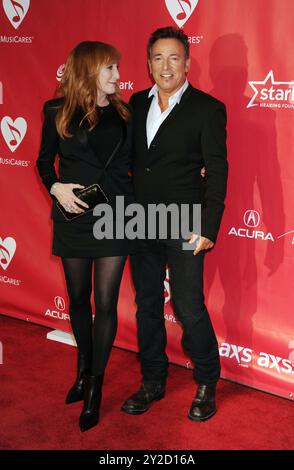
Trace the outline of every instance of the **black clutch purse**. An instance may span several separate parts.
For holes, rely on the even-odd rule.
[[[57,206],[62,213],[66,220],[71,220],[83,215],[91,210],[98,204],[103,203],[107,203],[108,199],[99,184],[96,183],[82,189],[75,188],[73,191],[75,195],[89,206],[87,209],[83,207],[77,203],[75,203],[85,211],[80,213],[75,213],[69,212],[57,201]]]

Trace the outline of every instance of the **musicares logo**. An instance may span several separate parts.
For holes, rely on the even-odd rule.
[[[14,152],[18,148],[25,136],[27,129],[27,124],[24,118],[19,117],[13,121],[11,117],[7,116],[4,116],[1,121],[1,131],[4,139],[11,152]]]
[[[192,14],[198,4],[198,0],[165,0],[166,6],[171,16],[180,29],[188,20]]]
[[[11,262],[13,257],[16,250],[16,243],[14,239],[12,237],[8,237],[3,240],[0,236],[0,266],[5,270],[6,270]]]
[[[17,29],[20,25],[24,19],[26,15],[30,5],[30,0],[3,0],[3,8],[7,17],[14,28]]]

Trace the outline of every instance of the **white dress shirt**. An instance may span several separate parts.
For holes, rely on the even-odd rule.
[[[146,123],[147,143],[149,148],[151,143],[155,136],[159,128],[164,121],[173,109],[175,105],[179,103],[181,99],[183,94],[187,88],[189,84],[187,80],[186,80],[182,87],[173,95],[169,97],[168,106],[166,110],[162,112],[159,104],[158,89],[157,85],[155,84],[150,91],[148,97],[154,96],[149,109]]]

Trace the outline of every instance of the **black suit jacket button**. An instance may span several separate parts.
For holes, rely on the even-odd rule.
[[[145,172],[151,172],[151,168],[147,167],[145,167],[144,171],[145,169]]]

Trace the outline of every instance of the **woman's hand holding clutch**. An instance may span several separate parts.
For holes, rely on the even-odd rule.
[[[85,187],[79,184],[69,183],[65,183],[55,182],[50,189],[50,193],[55,196],[58,201],[64,208],[67,212],[80,214],[79,213],[84,213],[84,209],[78,206],[81,206],[86,208],[90,207],[87,204],[76,196],[73,191],[74,188],[81,189]]]

